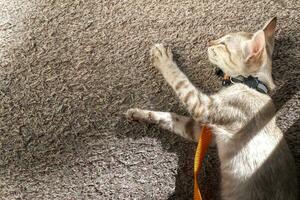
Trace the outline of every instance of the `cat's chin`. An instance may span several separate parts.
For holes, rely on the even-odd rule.
[[[218,65],[216,64],[211,62],[211,66],[214,70],[215,71],[215,75],[222,77],[226,74],[225,73],[223,69]]]
[[[219,76],[220,77],[224,77],[224,73],[222,69],[220,67],[216,66],[215,67],[215,75]]]

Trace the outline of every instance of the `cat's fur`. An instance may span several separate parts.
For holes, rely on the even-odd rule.
[[[151,50],[151,56],[154,65],[161,73],[190,113],[192,118],[181,116],[174,113],[152,111],[137,109],[129,109],[126,114],[129,119],[137,120],[157,124],[161,127],[196,142],[198,141],[201,125],[205,124],[212,128],[215,141],[217,145],[221,166],[221,199],[226,200],[265,200],[269,199],[280,200],[297,200],[297,185],[295,164],[282,133],[275,123],[275,109],[270,97],[255,90],[243,84],[239,83],[223,89],[214,95],[207,95],[198,90],[179,69],[174,61],[171,50],[158,43]],[[209,59],[214,64],[218,65],[227,75],[232,76],[242,75],[247,76],[251,75],[257,77],[267,85],[271,91],[275,86],[271,74],[272,63],[271,59],[274,43],[274,35],[277,18],[273,18],[260,30],[253,34],[244,32],[232,33],[212,42],[208,50]]]

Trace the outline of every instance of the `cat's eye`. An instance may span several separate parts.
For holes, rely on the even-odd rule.
[[[226,45],[225,42],[221,41],[223,42],[218,43],[225,46]]]

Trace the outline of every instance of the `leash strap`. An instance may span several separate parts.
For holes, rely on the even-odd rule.
[[[201,165],[212,138],[212,136],[211,129],[206,126],[204,126],[201,131],[195,155],[194,162],[194,200],[202,200],[201,194],[199,188],[198,182],[197,180],[198,174],[201,168]]]

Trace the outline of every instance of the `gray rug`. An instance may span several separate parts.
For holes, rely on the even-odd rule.
[[[162,42],[171,46],[179,65],[197,87],[208,93],[212,93],[220,89],[220,80],[214,75],[214,71],[207,58],[207,42],[228,32],[241,30],[254,31],[261,27],[267,19],[276,15],[278,19],[278,27],[274,57],[273,75],[278,89],[273,95],[278,111],[278,124],[284,133],[297,164],[298,172],[300,171],[300,22],[300,2],[296,0],[284,0],[240,1],[228,0],[220,1],[198,0],[128,0],[124,1],[110,0],[31,0],[0,0],[0,181],[0,199],[178,199],[191,199],[193,187],[192,173],[195,144],[186,141],[170,133],[149,125],[127,122],[122,115],[128,108],[136,107],[187,114],[159,73],[150,64],[148,54],[149,49],[154,43]],[[201,187],[206,197],[214,199],[218,198],[218,162],[216,149],[211,148],[205,162],[201,176],[202,183]]]

